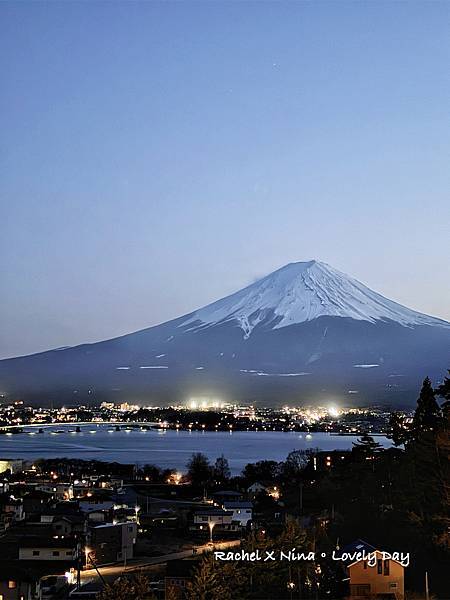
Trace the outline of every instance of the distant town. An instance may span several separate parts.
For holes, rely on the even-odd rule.
[[[344,435],[357,435],[361,433],[385,434],[389,432],[391,411],[387,407],[380,406],[356,408],[352,407],[345,408],[330,404],[326,406],[269,408],[250,405],[221,404],[216,401],[201,399],[191,400],[184,405],[166,407],[144,406],[133,405],[126,402],[118,404],[104,402],[97,406],[84,406],[53,408],[38,408],[25,405],[22,401],[0,404],[0,434],[10,434],[21,433],[26,426],[38,427],[51,424],[102,423],[111,423],[117,425],[118,429],[129,427],[149,427],[161,429],[220,431],[271,431],[325,432]],[[400,412],[407,421],[412,419],[412,413]]]

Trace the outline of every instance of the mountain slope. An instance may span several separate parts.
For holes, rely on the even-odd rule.
[[[347,276],[326,264],[315,260],[307,262],[291,263],[238,292],[211,304],[195,312],[190,321],[200,320],[204,325],[212,325],[234,319],[238,320],[247,338],[255,326],[271,315],[275,329],[312,320],[322,316],[345,317],[372,322],[379,320],[390,320],[406,326],[423,325],[434,325],[449,326],[444,321],[416,312],[390,300],[371,290],[356,280]]]
[[[414,402],[420,380],[426,375],[436,378],[441,377],[449,364],[450,323],[416,312],[383,297],[357,281],[322,263],[311,261],[289,264],[238,292],[180,318],[112,340],[0,361],[0,386],[6,393],[40,402],[82,402],[109,399],[151,403],[184,402],[191,396],[214,396],[224,400],[253,401],[271,404],[325,401],[332,397],[346,404],[376,402],[406,404]]]

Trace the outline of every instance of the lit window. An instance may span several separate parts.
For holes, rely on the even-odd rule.
[[[17,585],[16,581],[11,580],[9,581],[8,582],[8,589],[14,589],[18,586]]]

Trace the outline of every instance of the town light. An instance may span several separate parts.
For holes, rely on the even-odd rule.
[[[89,561],[89,556],[92,550],[88,547],[85,547],[84,552],[85,550],[85,567],[87,570]]]
[[[340,415],[340,411],[337,407],[333,405],[328,408],[328,412],[329,416],[333,417],[337,417]]]
[[[210,538],[210,543],[214,542],[213,541],[213,530],[215,526],[216,523],[214,522],[209,521],[208,526],[209,526]]]

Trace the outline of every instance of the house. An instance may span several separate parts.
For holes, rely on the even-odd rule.
[[[4,472],[9,471],[13,474],[14,473],[20,473],[23,469],[23,465],[24,461],[21,459],[0,459],[0,473]]]
[[[89,522],[96,523],[101,524],[99,523],[104,523],[110,520],[109,518],[110,514],[111,511],[105,511],[100,509],[91,511],[87,513],[87,517],[89,521]]]
[[[79,500],[79,506],[81,511],[88,513],[93,511],[106,510],[110,510],[114,507],[115,503],[111,497],[96,493],[92,493],[83,498]]]
[[[24,514],[22,501],[16,498],[12,495],[5,493],[0,496],[0,513],[5,513],[11,517],[12,521],[20,521],[24,519]]]
[[[84,516],[80,514],[70,514],[68,515],[58,516],[54,517],[51,525],[54,533],[59,536],[73,536],[86,533],[86,520]]]
[[[342,552],[346,552],[350,554],[357,552],[364,552],[366,556],[349,564],[345,567],[349,578],[350,593],[348,600],[367,600],[368,597],[375,599],[390,600],[404,600],[404,566],[399,562],[391,558],[384,558],[383,552],[361,540],[357,540],[356,542],[344,548]]]
[[[0,508],[0,535],[3,535],[6,531],[11,525],[13,521],[12,515],[11,513],[3,512]]]
[[[203,537],[213,537],[213,531],[216,536],[228,536],[238,534],[241,528],[239,524],[233,521],[233,511],[227,511],[221,508],[214,508],[206,506],[205,508],[196,510],[193,515],[193,521],[189,528],[192,531]]]
[[[30,574],[29,570],[14,563],[2,561],[0,565],[0,599],[5,600],[31,600],[35,598],[36,584],[35,578]]]
[[[271,484],[264,484],[260,482],[256,482],[249,486],[247,490],[250,497],[253,499],[261,493],[264,492],[276,500],[278,500],[280,496],[280,492],[279,488],[275,485]]]
[[[103,524],[90,528],[88,540],[91,556],[96,565],[101,565],[113,563],[120,561],[125,561],[133,558],[134,552],[134,545],[136,541],[137,533],[137,524],[134,522],[127,522],[123,523],[111,523]]]
[[[253,506],[251,502],[247,501],[224,501],[223,506],[224,510],[233,512],[232,520],[237,522],[243,527],[247,527],[248,523],[252,520],[252,512]]]
[[[49,503],[52,498],[50,493],[37,490],[32,490],[24,495],[22,498],[23,505],[23,509],[26,517],[33,514],[40,514]]]
[[[240,501],[244,499],[244,493],[233,490],[220,490],[212,494],[214,502],[220,505],[227,501]]]
[[[256,482],[247,488],[247,492],[251,495],[253,496],[258,494],[259,492],[266,491],[266,486],[259,482]]]
[[[42,511],[40,517],[41,523],[51,523],[57,518],[65,516],[74,515],[81,515],[77,502],[65,501],[67,502],[61,502],[55,505],[50,507],[46,506]]]
[[[49,481],[47,482],[43,482],[36,486],[36,490],[49,493],[56,499],[61,501],[65,500],[69,500],[73,499],[74,495],[73,490],[73,485],[69,483],[65,483],[61,482],[56,483],[53,481]]]
[[[34,536],[24,536],[19,542],[19,560],[28,561],[56,561],[69,563],[73,563],[77,556],[77,544],[75,540],[69,537],[61,538]]]

